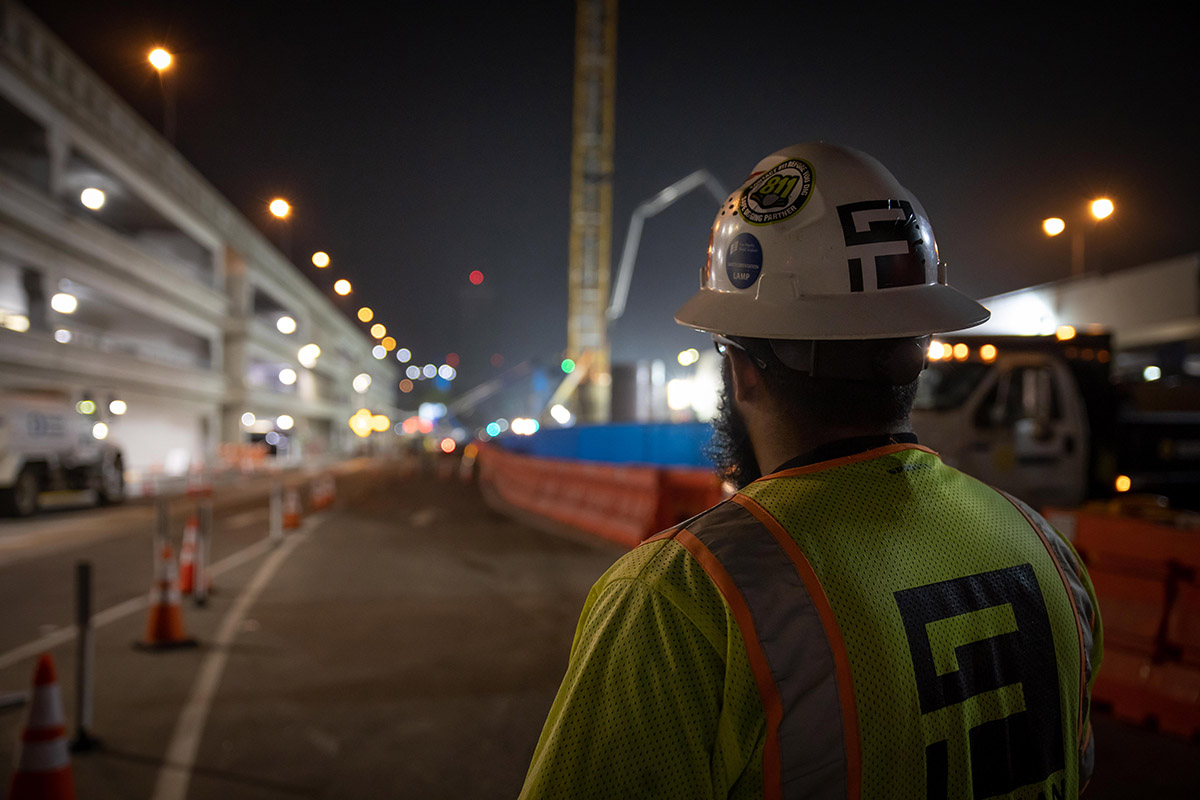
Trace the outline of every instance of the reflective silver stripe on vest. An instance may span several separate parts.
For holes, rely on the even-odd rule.
[[[769,532],[747,509],[728,501],[686,528],[707,547],[732,578],[748,607],[758,639],[781,699],[782,717],[778,734],[781,768],[782,798],[846,798],[847,767],[842,716],[833,654],[818,613],[794,564]]]

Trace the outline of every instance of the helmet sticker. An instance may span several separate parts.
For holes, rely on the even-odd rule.
[[[852,292],[864,292],[864,262],[875,274],[874,288],[883,289],[927,283],[928,267],[937,263],[932,235],[924,231],[920,220],[907,200],[877,200],[842,205],[837,207],[847,250],[850,287]]]
[[[786,220],[804,207],[811,193],[813,181],[813,168],[806,162],[799,159],[788,159],[758,176],[743,189],[739,202],[739,210],[743,218],[751,224],[765,225]]]
[[[763,258],[761,246],[757,238],[749,233],[743,233],[735,237],[727,248],[725,261],[727,275],[731,283],[738,289],[746,289],[753,285],[757,280],[761,272]]]

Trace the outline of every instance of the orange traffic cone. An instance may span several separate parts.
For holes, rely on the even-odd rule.
[[[294,529],[300,527],[302,512],[299,491],[294,488],[289,488],[286,495],[283,511],[283,515],[282,524],[284,529]]]
[[[182,595],[191,595],[194,589],[195,567],[197,544],[197,536],[199,523],[197,514],[192,514],[187,521],[184,532],[179,560],[179,590]]]
[[[155,569],[155,580],[151,590],[150,603],[145,638],[134,646],[146,649],[163,649],[177,647],[195,646],[197,642],[186,635],[184,628],[176,564],[169,544],[164,542]]]
[[[19,754],[9,793],[10,800],[73,800],[76,796],[70,763],[63,708],[52,657],[47,653],[40,656],[35,673],[33,693],[27,722],[22,734]]]

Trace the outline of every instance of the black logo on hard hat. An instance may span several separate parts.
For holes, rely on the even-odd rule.
[[[837,207],[847,249],[850,286],[852,292],[864,292],[864,265],[874,273],[876,289],[925,284],[930,270],[937,262],[931,232],[925,228],[907,200],[879,200],[842,205]]]
[[[727,248],[725,256],[726,270],[730,283],[738,289],[746,289],[753,285],[757,280],[761,272],[763,259],[761,245],[754,235],[747,233],[743,233],[735,237]]]
[[[766,225],[787,219],[804,207],[812,191],[813,173],[811,165],[799,159],[789,159],[760,175],[743,190],[739,202],[739,214],[750,224]]]

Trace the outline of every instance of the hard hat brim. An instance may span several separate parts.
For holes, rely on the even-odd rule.
[[[833,340],[915,337],[958,330],[983,324],[991,315],[985,307],[958,291],[944,284],[929,284],[868,292],[815,295],[779,302],[757,297],[756,292],[728,292],[701,290],[679,308],[674,317],[677,323],[703,331],[755,338]]]

